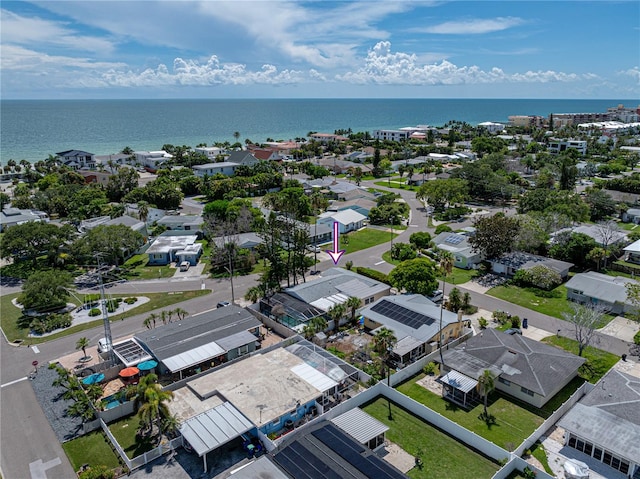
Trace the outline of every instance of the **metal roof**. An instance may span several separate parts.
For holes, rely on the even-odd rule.
[[[333,306],[345,303],[349,298],[349,297],[341,293],[336,294],[332,295],[326,297],[320,298],[310,303],[314,307],[321,309],[325,311],[329,311]]]
[[[356,407],[330,420],[338,427],[358,441],[359,443],[364,444],[389,430],[389,427],[379,421],[360,409]]]
[[[220,405],[194,417],[188,420],[179,428],[182,435],[194,449],[199,456],[203,455],[236,438],[255,427],[248,419],[229,402],[226,402]]]
[[[478,382],[474,379],[468,377],[454,370],[452,370],[440,379],[442,382],[451,386],[465,393],[466,393],[472,390],[477,386]]]
[[[134,338],[131,338],[124,341],[111,345],[116,356],[128,367],[137,365],[138,363],[152,359],[152,356],[140,346]]]
[[[216,342],[219,346],[225,350],[225,352],[251,343],[257,341],[257,337],[253,334],[245,330],[221,339],[217,340]]]
[[[318,390],[324,392],[329,390],[338,385],[338,383],[307,363],[303,363],[290,368],[290,370],[306,382]]]
[[[211,342],[202,346],[201,346],[164,359],[162,361],[169,370],[174,373],[207,360],[209,360],[227,352],[215,342]]]

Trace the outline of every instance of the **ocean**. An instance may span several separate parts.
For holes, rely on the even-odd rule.
[[[353,132],[421,125],[441,126],[450,120],[465,121],[474,125],[484,121],[506,122],[509,115],[538,115],[547,116],[551,113],[600,112],[622,103],[629,107],[637,107],[638,101],[610,100],[414,99],[290,99],[226,100],[222,99],[182,100],[164,100],[4,100],[0,102],[0,163],[5,164],[10,159],[35,162],[61,151],[76,149],[100,155],[115,154],[127,146],[135,150],[160,150],[164,144],[195,146],[200,143],[235,142],[234,132],[240,132],[239,141],[265,142],[267,138],[283,140],[305,137],[309,131],[331,133],[335,130],[351,128]]]

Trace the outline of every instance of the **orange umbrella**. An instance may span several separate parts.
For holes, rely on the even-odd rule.
[[[131,377],[136,375],[139,373],[139,369],[136,367],[127,367],[119,372],[119,376],[122,377]]]

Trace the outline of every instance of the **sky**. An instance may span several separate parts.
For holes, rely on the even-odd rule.
[[[640,1],[483,1],[310,1],[140,1],[88,0],[15,2],[3,0],[0,5],[0,94],[3,99],[225,98],[521,98],[640,99]]]

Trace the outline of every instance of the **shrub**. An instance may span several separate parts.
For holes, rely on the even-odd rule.
[[[97,302],[100,298],[100,294],[86,294],[83,299],[84,303],[92,303]]]
[[[133,304],[138,301],[136,297],[128,297],[126,298],[125,298],[124,302],[129,305]]]
[[[633,341],[634,339],[634,343],[640,345],[640,331],[638,331],[634,336]]]
[[[431,242],[431,235],[427,232],[417,232],[411,234],[409,239],[410,243],[414,245],[419,249],[427,249]]]
[[[511,327],[514,328],[519,329],[521,325],[521,321],[519,317],[519,316],[516,315],[511,318]]]
[[[428,375],[439,375],[439,369],[438,364],[432,361],[432,362],[427,363],[423,368],[423,372]]]
[[[444,232],[450,232],[453,230],[446,224],[441,224],[436,227],[435,232],[436,235],[441,233]]]
[[[481,329],[486,329],[488,325],[488,321],[486,318],[482,317],[481,316],[478,320],[479,325]]]
[[[347,270],[351,270],[353,266],[353,261],[350,260],[345,263],[345,266]]]
[[[404,261],[414,259],[416,258],[417,254],[413,246],[413,245],[405,243],[395,243],[391,249],[391,257],[393,260]]]
[[[542,265],[538,265],[526,270],[521,269],[514,274],[513,282],[520,286],[534,286],[543,290],[551,290],[562,283],[562,279],[559,274],[546,266]]]
[[[92,308],[89,312],[89,316],[92,317],[97,316],[101,314],[101,310],[98,308]]]
[[[492,319],[502,325],[506,324],[509,320],[508,313],[507,313],[503,311],[494,311],[492,314]]]
[[[99,465],[90,467],[83,471],[78,474],[79,479],[115,479],[115,472],[103,465]]]
[[[356,267],[355,272],[362,275],[386,284],[390,284],[389,280],[387,275],[379,271],[364,267]]]

